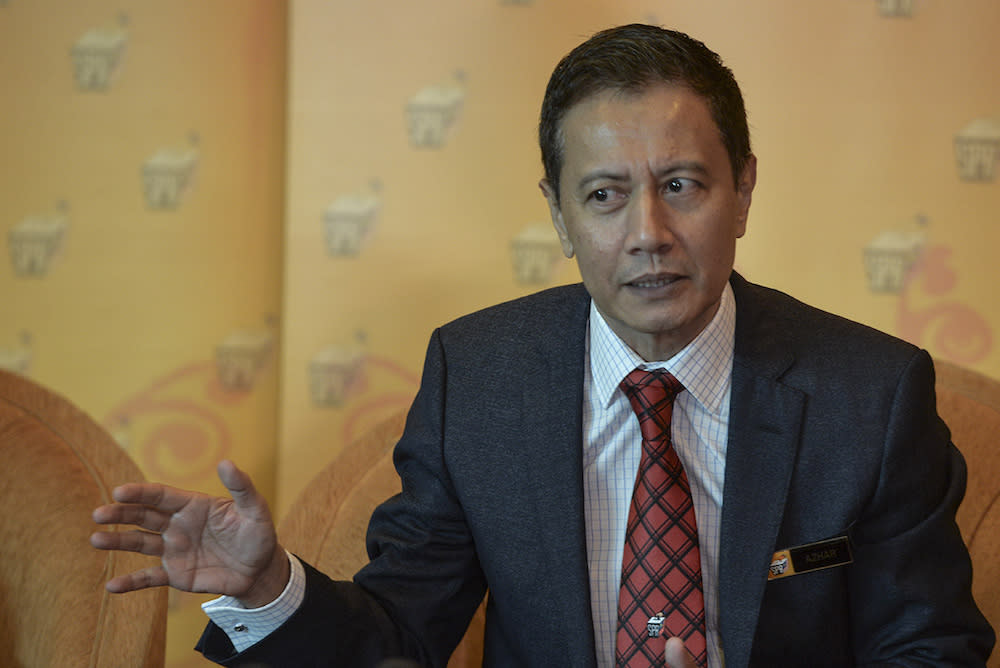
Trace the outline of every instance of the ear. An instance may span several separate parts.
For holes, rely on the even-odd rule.
[[[749,211],[752,199],[752,194],[756,183],[757,171],[757,157],[751,154],[747,159],[737,184],[738,211],[737,220],[737,239],[745,235]]]
[[[548,180],[543,178],[538,184],[543,193],[547,201],[549,208],[552,221],[560,240],[561,247],[566,258],[572,258],[574,254],[574,250],[572,242],[569,237],[557,196],[551,184]]]

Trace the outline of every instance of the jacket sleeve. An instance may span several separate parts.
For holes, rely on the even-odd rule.
[[[382,659],[406,657],[428,666],[445,666],[485,593],[486,585],[463,513],[452,490],[443,456],[445,377],[445,361],[437,331],[429,344],[422,382],[393,457],[404,486],[402,492],[377,508],[369,525],[367,544],[371,561],[349,582],[333,581],[306,563],[306,594],[300,609],[278,630],[238,655],[225,633],[209,623],[197,647],[209,659],[226,666],[374,666]]]
[[[920,351],[909,363],[897,387],[886,429],[882,465],[875,493],[852,529],[855,563],[851,566],[848,595],[852,606],[852,639],[859,665],[917,666],[934,665],[983,666],[994,642],[994,633],[971,597],[971,561],[954,517],[965,492],[966,470],[963,458],[951,441],[948,429],[936,414],[933,366],[928,353]]]

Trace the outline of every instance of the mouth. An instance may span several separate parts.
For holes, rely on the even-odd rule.
[[[682,277],[675,274],[657,274],[653,275],[644,275],[625,283],[629,287],[644,289],[656,289],[668,286],[682,279]]]

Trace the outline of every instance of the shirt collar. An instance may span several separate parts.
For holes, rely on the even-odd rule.
[[[669,360],[659,362],[647,363],[612,331],[591,300],[589,331],[592,390],[602,406],[608,407],[614,399],[622,379],[636,367],[651,369],[665,369],[674,375],[691,395],[710,413],[718,415],[723,411],[729,389],[735,337],[735,300],[731,286],[727,283],[724,288],[719,308],[711,321],[697,337]]]

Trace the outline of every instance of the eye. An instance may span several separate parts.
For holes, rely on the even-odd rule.
[[[601,211],[609,211],[615,209],[622,204],[627,196],[620,188],[613,186],[598,188],[590,192],[587,197],[587,203],[591,206],[597,207]]]
[[[698,197],[703,194],[704,188],[703,184],[694,178],[677,176],[668,178],[663,185],[663,194],[670,197],[687,199],[694,197]]]

